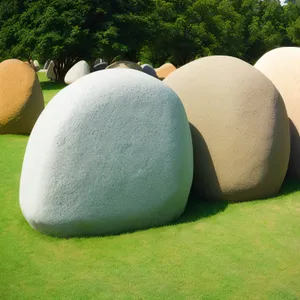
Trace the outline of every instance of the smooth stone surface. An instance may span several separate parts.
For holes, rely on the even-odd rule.
[[[29,139],[24,159],[20,185],[20,203],[23,214],[33,228],[49,235],[65,237],[115,234],[169,223],[181,215],[185,208],[192,180],[193,164],[191,135],[186,115],[182,103],[176,94],[161,82],[143,73],[132,70],[118,69],[91,73],[81,78],[58,93],[50,102],[38,120]]]
[[[155,70],[158,78],[163,79],[170,75],[170,74],[176,70],[176,68],[173,64],[169,63],[166,63],[164,64],[160,67],[156,69]]]
[[[259,59],[255,65],[255,67],[268,77],[274,84],[282,95],[287,111],[288,115],[291,120],[291,151],[289,164],[288,175],[297,179],[300,180],[300,138],[299,134],[300,130],[300,66],[298,62],[300,61],[300,48],[296,47],[281,47],[268,52]]]
[[[90,68],[87,62],[83,60],[82,60],[78,62],[66,73],[64,80],[66,84],[70,84],[74,82],[80,78],[90,73]]]
[[[44,107],[44,99],[39,81],[34,71],[29,64],[15,59],[10,59],[0,63],[0,134],[30,134],[31,131],[36,121]]]
[[[290,151],[289,125],[286,110],[281,96],[271,81],[255,68],[242,60],[227,56],[212,56],[200,59],[187,64],[171,74],[164,80],[165,84],[172,88],[180,97],[185,107],[191,127],[194,147],[194,190],[202,193],[209,199],[225,200],[234,202],[258,199],[276,195],[281,186],[287,170]]]
[[[56,80],[56,78],[54,70],[54,66],[55,66],[53,61],[51,61],[48,67],[46,74],[47,78],[51,80]]]
[[[101,62],[97,64],[95,64],[93,70],[94,68],[94,71],[104,70],[108,65],[106,62]]]
[[[147,74],[156,78],[157,77],[155,69],[150,65],[148,64],[144,64],[142,65],[141,65],[143,72]]]
[[[118,61],[114,63],[113,63],[106,68],[106,69],[121,68],[132,69],[140,71],[142,71],[141,65],[140,67],[137,63],[136,63],[128,61]]]

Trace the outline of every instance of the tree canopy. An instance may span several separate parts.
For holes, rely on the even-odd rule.
[[[17,58],[25,60],[34,59],[44,62],[49,58],[55,62],[57,79],[61,80],[66,72],[74,62],[83,59],[90,61],[100,57],[110,62],[119,59],[148,62],[156,66],[168,61],[178,66],[182,65],[196,58],[214,54],[235,56],[252,63],[267,51],[280,46],[300,46],[300,9],[296,1],[288,1],[282,6],[279,0],[93,0],[12,0],[0,2],[0,60],[11,58]]]

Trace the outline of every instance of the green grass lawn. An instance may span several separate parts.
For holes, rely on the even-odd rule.
[[[47,76],[46,78],[46,73],[42,72],[37,72],[43,90],[44,98],[45,105],[52,99],[54,95],[58,92],[64,87],[67,86],[63,83],[56,83],[52,81],[48,80]]]
[[[225,203],[213,204],[203,203],[196,199],[191,200],[184,215],[173,225],[111,237],[59,239],[46,236],[32,230],[21,214],[18,202],[19,180],[22,161],[28,137],[24,136],[2,135],[0,139],[0,204],[0,298],[5,300],[14,299],[30,300],[65,299],[228,299],[300,299],[300,183],[287,182],[278,197],[272,199],[229,205]],[[46,103],[61,87],[44,80],[43,85]]]

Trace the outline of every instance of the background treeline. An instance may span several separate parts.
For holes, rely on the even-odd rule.
[[[110,62],[121,59],[136,61],[148,62],[155,66],[161,65],[167,61],[179,66],[197,58],[209,55],[218,54],[230,55],[241,58],[251,63],[255,62],[260,56],[270,49],[281,46],[300,46],[300,7],[293,1],[287,1],[286,5],[281,5],[279,0],[118,0],[2,0],[0,7],[0,60],[11,58],[28,59],[33,58],[42,62],[52,58],[62,71],[81,58],[90,61],[100,57]]]

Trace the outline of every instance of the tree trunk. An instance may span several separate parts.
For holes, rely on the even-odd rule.
[[[66,58],[68,59],[60,60],[54,60],[54,71],[56,78],[55,82],[64,82],[64,80],[65,76],[68,71],[78,60],[78,58],[74,59],[72,59]]]

